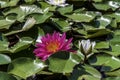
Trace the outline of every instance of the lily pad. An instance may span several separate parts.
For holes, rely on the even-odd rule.
[[[2,65],[7,64],[11,62],[11,58],[8,56],[4,54],[0,54],[0,65]]]
[[[10,74],[9,74],[5,72],[0,72],[0,80],[18,80]]]
[[[25,79],[30,76],[33,75],[38,72],[42,70],[42,68],[43,70],[46,65],[41,61],[39,60],[34,60],[30,58],[24,57],[20,57],[22,58],[18,58],[13,61],[12,62],[9,66],[8,72],[12,74],[16,75]]]
[[[60,52],[53,55],[49,58],[49,66],[48,66],[50,71],[52,71],[52,72],[56,72],[56,73],[69,73],[72,72],[73,68],[76,64],[78,64],[81,59],[79,59],[79,57],[78,58],[76,54],[71,53],[72,55],[70,55],[69,53],[66,53],[66,52]],[[74,56],[74,57],[73,56]],[[75,57],[76,56],[76,57]]]

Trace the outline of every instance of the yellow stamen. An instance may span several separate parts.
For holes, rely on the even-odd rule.
[[[54,53],[58,51],[59,47],[59,43],[55,41],[51,41],[53,42],[48,43],[46,47],[47,51],[49,52],[53,52]]]

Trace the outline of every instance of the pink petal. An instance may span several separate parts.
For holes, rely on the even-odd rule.
[[[64,50],[71,48],[69,47],[71,43],[73,38],[71,38],[66,42],[65,43],[62,48],[62,49],[66,49]]]
[[[52,34],[47,34],[41,38],[42,43],[37,43],[36,46],[37,48],[33,51],[35,54],[35,56],[39,57],[41,60],[46,61],[44,60],[48,59],[49,56],[53,54],[53,53],[47,51],[46,47],[51,41],[54,42],[54,41],[58,43],[59,45],[59,50],[58,48],[57,52],[60,51],[67,51],[72,52],[74,51],[69,48],[71,48],[70,45],[72,41],[72,38],[68,39],[68,41],[66,41],[66,33],[64,33],[63,32],[62,37],[59,32],[53,31],[55,32],[51,35]]]
[[[46,45],[42,43],[38,43],[37,42],[36,47],[43,47],[43,49]]]

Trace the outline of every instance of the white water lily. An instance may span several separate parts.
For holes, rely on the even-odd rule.
[[[69,4],[64,3],[67,1],[65,0],[45,0],[46,2],[52,5],[60,6],[64,6],[63,7]]]
[[[79,47],[81,51],[84,55],[88,55],[88,54],[92,53],[93,50],[96,44],[95,42],[90,42],[89,38],[88,40],[85,40],[79,41]]]

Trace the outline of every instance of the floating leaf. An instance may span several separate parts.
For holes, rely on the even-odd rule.
[[[81,60],[77,58],[80,58],[78,57],[73,56],[75,57],[72,56],[74,55],[70,55],[69,53],[62,52],[58,52],[60,53],[57,53],[53,55],[49,58],[49,66],[48,66],[50,71],[58,73],[68,73],[72,72],[74,66],[80,62],[77,62]],[[75,55],[77,56],[78,55],[74,54]],[[74,53],[70,53],[72,54]],[[77,59],[77,60],[76,61],[76,59]]]
[[[0,65],[7,64],[11,62],[11,58],[8,56],[4,54],[0,54]]]
[[[27,48],[33,43],[33,39],[29,37],[24,37],[20,39],[19,42],[12,47],[10,48],[10,52],[13,53],[15,53],[19,51],[23,50]]]
[[[119,35],[117,36],[118,35],[114,36],[114,37],[110,42],[111,48],[112,46],[112,51],[110,52],[109,53],[113,55],[118,56],[120,55],[120,36]]]
[[[31,16],[36,20],[36,24],[39,24],[43,23],[54,14],[50,13],[52,12],[47,12],[49,13],[41,14],[32,14],[28,16]]]
[[[102,16],[98,18],[97,19],[98,23],[100,24],[99,27],[101,29],[105,29],[105,27],[109,25],[111,22],[111,18],[110,17]]]
[[[69,78],[69,80],[84,80],[82,79],[88,80],[100,80],[101,76],[101,74],[94,68],[92,66],[86,65],[81,66],[79,65],[80,66],[75,69],[74,70],[72,74]],[[95,79],[95,78],[96,78],[97,79]]]
[[[15,21],[16,20],[11,20],[7,18],[6,19],[0,20],[0,30],[9,29],[9,28]]]
[[[7,53],[14,53],[18,52],[27,48],[33,43],[33,39],[29,37],[23,37],[18,40],[20,41],[16,43],[18,44],[16,44],[10,48],[7,46],[9,46],[9,42],[5,41],[0,41],[0,42],[2,45],[1,44],[0,49],[1,47],[0,52]]]
[[[12,10],[6,11],[5,10],[4,15],[7,15],[12,13],[17,14],[17,20],[22,22],[25,17],[30,14],[35,13],[43,13],[42,9],[35,5],[21,5],[15,8],[10,9]]]
[[[86,36],[84,37],[89,38],[91,38],[100,37],[111,33],[111,31],[107,29],[102,29],[98,30],[88,30],[88,32],[93,32],[91,31],[95,32],[93,34],[89,34]]]
[[[96,44],[95,48],[98,49],[108,49],[110,44],[108,44],[110,43],[106,41],[102,41],[97,43]]]
[[[120,69],[118,69],[118,70],[110,72],[106,72],[105,74],[109,76],[116,76],[120,77]]]
[[[102,80],[120,80],[120,77],[109,77],[104,79]]]
[[[45,66],[45,65],[42,61],[38,60],[34,60],[30,58],[20,57],[22,58],[18,58],[13,61],[12,62],[9,66],[9,71],[8,69],[9,73],[10,73],[21,77],[25,79],[30,76],[33,75],[38,72],[42,70]]]
[[[95,18],[95,13],[93,16],[93,13],[87,12],[85,13],[79,13],[67,14],[65,16],[71,19],[76,22],[89,22]]]
[[[56,19],[52,19],[54,22],[53,23],[57,28],[63,32],[70,30],[70,25],[67,21],[63,20]]]
[[[107,67],[107,71],[111,71],[116,69],[120,67],[119,62],[120,64],[120,60],[117,58],[113,56],[108,55],[106,54],[107,55],[104,54],[100,55],[94,56],[89,59],[90,64],[93,65],[99,66],[103,66],[102,68],[103,72],[104,70],[105,72]],[[112,64],[112,65],[111,66],[111,64]]]
[[[4,1],[0,0],[0,8],[11,7],[9,6],[13,7],[11,6],[16,6],[19,0],[10,0],[12,1],[6,0],[5,1],[3,0]]]
[[[18,80],[16,78],[9,74],[5,72],[0,72],[0,80]]]
[[[73,5],[69,5],[71,6],[61,7],[56,10],[58,11],[62,14],[69,13],[73,11]]]

